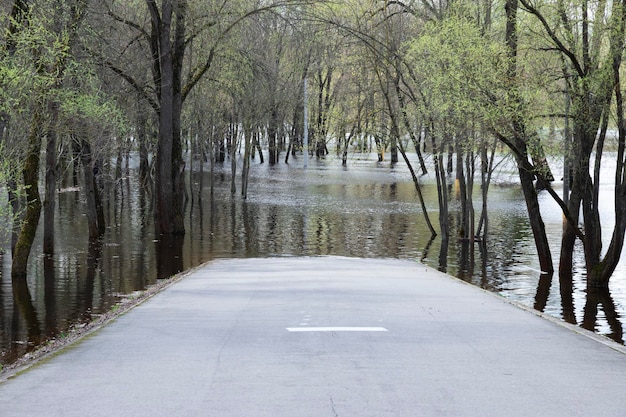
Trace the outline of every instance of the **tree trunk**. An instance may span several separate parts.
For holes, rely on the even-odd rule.
[[[608,288],[609,280],[616,268],[622,253],[626,231],[626,163],[625,159],[626,151],[626,120],[624,116],[624,104],[621,83],[620,66],[621,68],[626,23],[626,17],[622,15],[618,25],[614,25],[611,42],[613,77],[618,133],[618,145],[614,183],[614,199],[615,223],[610,244],[604,257],[600,263],[588,272],[588,288]],[[597,173],[596,178],[596,185],[600,181]],[[597,208],[597,193],[594,199]],[[614,13],[619,11],[618,7]]]
[[[237,154],[237,145],[239,132],[238,131],[238,125],[232,117],[229,127],[229,138],[231,145],[231,150],[230,154],[231,162],[231,194],[234,196],[236,192],[236,178],[237,162],[236,158]]]
[[[140,181],[142,186],[147,186],[150,174],[149,173],[148,148],[148,136],[146,130],[147,121],[144,113],[140,112],[137,119],[138,126],[139,156],[140,162],[139,169],[139,173]]]
[[[460,143],[461,139],[461,135],[457,135],[455,139],[456,167],[456,173],[455,188],[458,195],[461,212],[461,215],[458,220],[459,222],[459,227],[457,233],[459,238],[464,239],[469,239],[469,227],[468,220],[469,214],[467,211],[467,184],[464,167],[464,151]]]
[[[277,163],[279,159],[278,134],[278,111],[273,104],[270,119],[268,128],[269,154],[269,162],[271,166]]]
[[[171,56],[169,52],[161,56],[162,65],[161,78],[162,87],[160,99],[159,132],[156,160],[156,173],[155,184],[156,192],[155,223],[157,234],[172,234],[185,231],[179,229],[175,223],[175,209],[172,159],[174,135],[172,115],[174,111],[173,100],[173,77],[171,63]],[[169,32],[165,37],[169,42]]]
[[[168,234],[185,234],[183,213],[184,195],[184,162],[182,158],[182,148],[180,135],[182,104],[182,76],[181,71],[185,45],[184,41],[186,2],[182,0],[175,2],[168,0],[163,0],[160,12],[154,0],[146,0],[151,16],[153,43],[153,56],[155,60],[155,81],[159,96],[159,133],[156,160],[156,173],[155,230],[157,235]],[[174,13],[176,17],[176,25],[174,29],[174,39],[172,43],[172,23]]]
[[[22,214],[22,203],[19,196],[18,191],[18,187],[17,182],[13,177],[7,181],[7,191],[9,203],[11,207],[12,214],[13,220],[11,238],[11,252],[15,254],[15,247],[17,243],[19,236],[21,224]]]
[[[404,96],[400,88],[400,78],[396,76],[395,84],[395,88],[397,97],[405,128],[409,135],[414,145],[419,162],[422,173],[422,175],[426,175],[428,172],[422,153],[420,149],[421,131],[421,126],[417,130],[417,136],[415,133],[410,123],[406,107]]]
[[[250,165],[250,161],[252,146],[253,139],[252,138],[252,127],[244,130],[244,152],[242,174],[242,196],[245,201],[247,198],[248,184]]]
[[[469,258],[471,270],[473,271],[475,260],[474,258],[475,248],[474,244],[475,240],[475,212],[473,202],[473,189],[475,172],[474,157],[474,152],[470,150],[466,154],[465,162],[466,164],[467,188],[467,194],[465,211],[467,218],[467,230],[466,230],[470,243],[470,253],[469,251],[470,259]]]
[[[534,185],[535,173],[528,169],[529,161],[526,130],[522,118],[522,114],[513,114],[513,119],[511,124],[513,131],[513,141],[504,141],[511,147],[515,155],[522,188],[540,265],[542,273],[552,274],[554,270],[550,248],[540,210],[537,194]],[[518,78],[517,71],[517,52],[518,44],[517,21],[518,0],[507,0],[505,5],[506,19],[506,43],[508,51],[508,72],[512,85],[510,90],[511,101],[522,104],[517,89]]]
[[[75,153],[80,156],[81,163],[83,167],[84,183],[84,193],[86,200],[86,212],[90,241],[96,239],[104,234],[105,230],[105,226],[103,212],[101,205],[100,191],[97,184],[96,175],[97,171],[96,166],[96,162],[93,158],[90,143],[82,138],[80,139],[75,137],[73,140],[73,145],[75,149]]]
[[[531,227],[542,273],[548,274],[552,274],[554,270],[552,258],[544,223],[541,215],[537,192],[533,184],[534,175],[526,169],[521,161],[518,164],[518,170],[523,193],[526,203],[529,220]]]
[[[44,217],[43,244],[43,253],[51,256],[54,252],[54,225],[56,198],[56,189],[57,177],[56,172],[57,154],[56,156],[57,137],[56,128],[58,116],[58,107],[55,103],[51,103],[48,107],[49,114],[51,119],[50,124],[46,136],[46,157],[45,194],[45,198],[43,206]]]
[[[348,152],[349,145],[356,132],[357,127],[355,124],[352,128],[348,136],[345,122],[343,122],[342,127],[340,131],[340,140],[337,142],[341,144],[339,151],[341,158],[342,162],[342,166],[347,166]]]
[[[25,278],[27,275],[27,266],[30,253],[37,229],[40,217],[42,204],[39,193],[39,172],[40,154],[42,142],[41,132],[42,118],[39,110],[36,109],[33,115],[28,143],[28,149],[22,171],[26,197],[26,206],[21,228],[17,240],[13,254],[12,265],[12,277],[17,278]]]
[[[259,163],[262,164],[264,163],[263,149],[262,149],[260,141],[260,134],[258,128],[254,128],[253,138],[253,142],[252,157],[254,160],[254,150],[255,148],[258,152],[259,158]]]
[[[210,185],[210,191],[211,199],[214,195],[215,181],[214,174],[215,176],[215,162],[216,164],[214,153],[215,155],[215,128],[212,122],[211,124],[212,128],[211,129],[211,134],[208,142],[209,144],[209,150],[208,148],[209,155],[210,167],[209,171]]]
[[[437,139],[434,132],[433,122],[431,120],[431,124],[429,134],[431,138],[433,156],[433,160],[436,177],[439,213],[439,221],[442,238],[442,255],[444,250],[443,247],[445,246],[445,252],[447,257],[447,248],[449,240],[450,232],[448,216],[448,189],[446,181],[446,174],[444,164],[442,163],[443,155],[437,143]],[[440,258],[440,266],[444,260]]]
[[[429,216],[427,210],[425,202],[419,181],[411,164],[401,143],[400,142],[399,150],[411,174],[416,191],[418,195],[424,218],[431,233],[431,239],[434,239],[437,235]]]
[[[477,235],[482,235],[483,243],[486,239],[489,228],[487,204],[488,200],[488,192],[490,185],[497,145],[497,138],[494,142],[492,146],[490,155],[488,155],[488,148],[487,141],[483,139],[481,146],[481,188],[482,204],[481,215],[477,229]]]

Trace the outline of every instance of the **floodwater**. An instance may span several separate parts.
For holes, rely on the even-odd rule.
[[[114,187],[107,201],[107,231],[101,242],[89,244],[82,195],[75,189],[64,190],[58,194],[56,253],[51,259],[42,257],[39,237],[34,248],[27,285],[12,283],[10,272],[10,253],[0,255],[0,363],[9,363],[48,339],[62,337],[69,327],[79,325],[108,310],[121,298],[143,289],[160,279],[216,258],[337,255],[342,256],[410,259],[430,265],[481,287],[622,342],[622,325],[626,311],[626,266],[622,260],[612,280],[610,293],[586,294],[580,259],[572,283],[560,283],[558,278],[543,277],[539,271],[520,187],[516,183],[513,165],[505,163],[500,166],[490,192],[489,207],[489,234],[484,244],[471,249],[468,243],[452,239],[446,253],[438,237],[432,241],[408,170],[404,164],[378,163],[375,155],[355,155],[344,168],[335,158],[310,162],[307,169],[302,168],[302,159],[274,166],[252,164],[248,200],[243,201],[239,194],[240,180],[236,180],[237,194],[231,195],[229,164],[216,168],[213,199],[210,195],[209,175],[196,173],[191,176],[192,190],[187,208],[187,233],[184,238],[166,242],[154,240],[150,194],[139,190],[135,177],[126,178]],[[543,193],[543,216],[552,241],[553,255],[558,259],[562,218],[557,206]],[[436,188],[432,176],[422,178],[429,214],[434,226],[438,229]],[[601,198],[607,211],[604,217],[611,221],[611,191],[608,183],[603,189]],[[475,203],[478,218],[481,207],[477,196]],[[201,186],[204,191],[200,200],[198,192]],[[450,216],[456,215],[452,202]]]

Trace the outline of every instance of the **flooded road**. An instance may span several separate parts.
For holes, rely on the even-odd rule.
[[[12,285],[10,273],[10,253],[2,254],[0,283],[0,363],[8,363],[49,338],[60,338],[68,329],[110,309],[122,298],[145,288],[159,279],[217,258],[333,255],[372,258],[401,258],[422,262],[508,298],[622,341],[621,327],[626,313],[626,269],[623,258],[611,282],[611,293],[586,295],[584,277],[579,271],[571,284],[559,283],[558,277],[548,279],[540,274],[520,187],[515,183],[515,169],[504,164],[499,170],[489,196],[489,234],[483,248],[478,244],[472,254],[468,244],[452,239],[446,257],[442,257],[441,238],[431,240],[408,169],[402,164],[377,163],[375,155],[355,155],[344,168],[338,160],[311,161],[306,171],[298,160],[274,166],[252,164],[248,200],[241,200],[237,178],[237,194],[231,195],[230,170],[226,167],[216,167],[214,194],[211,199],[209,175],[195,173],[191,176],[192,190],[187,208],[185,238],[162,242],[154,238],[151,211],[151,195],[139,189],[135,177],[126,178],[114,187],[107,201],[107,231],[101,242],[89,243],[81,193],[72,189],[59,193],[56,253],[51,259],[41,256],[40,238],[36,239],[27,286]],[[544,219],[552,244],[553,255],[558,259],[561,230],[561,214],[547,194],[541,194]],[[437,229],[437,199],[434,178],[423,177],[425,195],[431,220]],[[607,185],[601,197],[610,212],[611,191]],[[479,212],[479,201],[476,197],[475,206]],[[200,186],[204,191],[200,200]]]

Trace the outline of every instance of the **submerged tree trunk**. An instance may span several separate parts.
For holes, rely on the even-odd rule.
[[[442,255],[445,247],[445,253],[447,259],[447,250],[450,234],[450,230],[448,216],[448,189],[446,179],[446,174],[444,165],[442,161],[443,157],[443,153],[440,149],[434,131],[433,123],[431,120],[431,125],[428,133],[431,137],[434,167],[436,176],[439,214],[439,221],[442,238]],[[442,261],[440,258],[440,265]]]
[[[537,192],[533,184],[534,175],[526,169],[522,162],[518,163],[519,168],[518,170],[524,196],[526,203],[529,219],[538,255],[540,265],[542,273],[551,274],[554,272],[553,262],[544,223],[541,215]]]
[[[233,119],[229,125],[229,138],[231,149],[230,153],[231,163],[231,194],[235,196],[236,190],[236,173],[237,165],[236,154],[238,138],[239,134],[238,129],[238,124]]]
[[[252,146],[253,141],[252,138],[252,128],[244,130],[244,152],[242,174],[242,196],[245,201],[247,199],[248,185],[250,166],[250,162]]]
[[[488,233],[489,227],[487,204],[488,198],[488,191],[490,186],[497,144],[497,139],[495,139],[491,148],[491,152],[488,156],[488,148],[487,141],[483,139],[481,146],[481,188],[482,204],[481,215],[477,229],[477,235],[482,235],[483,243],[485,240]]]
[[[186,1],[163,1],[160,12],[155,0],[146,0],[151,15],[153,56],[155,60],[155,69],[154,76],[159,98],[159,133],[156,160],[156,170],[155,187],[156,191],[155,212],[155,230],[157,235],[166,234],[185,234],[183,211],[185,189],[184,184],[184,162],[182,158],[182,147],[180,135],[182,104],[182,62],[184,58]],[[171,28],[174,21],[175,27]]]
[[[40,154],[42,142],[41,132],[42,118],[39,110],[35,110],[31,124],[31,128],[28,141],[28,149],[22,170],[23,179],[25,188],[26,200],[26,205],[24,215],[13,254],[12,265],[12,277],[20,279],[27,277],[27,270],[28,260],[39,222],[42,205],[39,192],[39,172]]]
[[[148,136],[146,130],[147,121],[144,115],[140,114],[138,121],[138,129],[139,153],[140,164],[139,165],[139,173],[140,181],[142,186],[146,186],[148,184],[150,176],[149,169],[148,146]]]
[[[261,135],[258,128],[255,128],[253,132],[253,140],[252,155],[252,159],[254,159],[255,152],[255,148],[258,153],[259,157],[259,163],[263,165],[264,161],[263,150],[261,146],[260,139]]]
[[[507,144],[514,154],[516,159],[522,189],[526,203],[527,210],[542,273],[552,274],[554,270],[550,248],[540,210],[537,192],[534,185],[535,174],[529,161],[526,130],[523,120],[523,116],[519,109],[512,116],[511,126],[513,139],[509,140],[502,135],[498,134],[503,143]],[[512,84],[510,89],[511,101],[520,104],[515,107],[521,107],[521,99],[518,92],[517,55],[518,43],[517,22],[518,0],[507,0],[505,5],[506,19],[506,42],[508,57],[508,74]]]
[[[11,207],[12,217],[11,250],[12,253],[15,253],[15,247],[17,243],[19,236],[21,225],[23,213],[22,212],[22,203],[20,197],[18,193],[18,188],[17,182],[15,178],[12,178],[7,181],[7,191],[9,203]]]
[[[269,144],[268,148],[269,152],[269,162],[271,166],[279,162],[279,157],[278,130],[278,111],[276,105],[272,105],[272,107],[268,129],[268,140]]]
[[[617,117],[618,139],[618,146],[614,179],[614,202],[615,221],[611,241],[602,261],[588,270],[588,287],[608,288],[609,280],[616,268],[620,259],[624,245],[626,230],[626,122],[624,115],[624,103],[621,82],[620,68],[622,63],[622,50],[625,42],[626,24],[626,18],[623,14],[617,24],[612,27],[611,47],[613,76],[613,84]],[[599,189],[599,174],[596,174],[596,192],[594,199],[596,211],[598,206],[597,190]],[[606,114],[604,120],[608,120]],[[601,153],[600,148],[597,153]],[[614,13],[620,10],[616,9]],[[625,7],[622,3],[621,7]]]
[[[57,154],[57,138],[56,127],[58,116],[58,108],[57,103],[51,103],[48,107],[48,111],[50,119],[50,125],[47,131],[46,137],[45,196],[43,207],[44,214],[43,241],[43,253],[51,256],[54,252],[54,225],[56,198],[56,191],[57,177],[56,172]]]
[[[467,178],[468,178],[467,185],[467,195],[465,211],[467,218],[467,232],[470,242],[469,259],[471,271],[473,271],[475,260],[475,236],[476,238],[475,229],[475,212],[473,202],[473,189],[475,172],[474,157],[474,151],[468,151],[465,158]]]
[[[349,145],[356,132],[357,126],[353,125],[349,134],[347,132],[346,125],[343,121],[342,126],[340,133],[340,141],[338,141],[338,146],[341,148],[337,151],[341,154],[342,166],[347,166],[348,155],[348,151]]]
[[[324,75],[323,70],[320,68],[317,73],[317,78],[319,90],[318,92],[317,115],[317,120],[315,132],[315,152],[317,158],[323,158],[328,154],[327,143],[329,113],[331,109],[332,101],[331,89],[334,70],[334,67],[328,67]]]
[[[105,225],[99,189],[96,178],[97,170],[96,162],[93,157],[91,147],[88,141],[75,137],[73,140],[73,145],[75,149],[75,153],[80,156],[81,163],[83,168],[84,178],[84,193],[86,201],[86,212],[90,241],[103,235],[105,231]]]
[[[469,239],[469,234],[468,213],[466,209],[468,196],[467,195],[467,184],[464,167],[464,150],[461,144],[461,136],[457,134],[454,143],[455,144],[456,162],[456,169],[455,190],[458,196],[460,209],[461,209],[461,215],[458,220],[459,222],[459,227],[457,232],[459,239]]]
[[[431,239],[434,239],[437,235],[435,230],[429,217],[420,184],[414,169],[407,155],[402,143],[400,143],[399,150],[411,174],[412,178],[420,203],[424,217],[428,227],[431,234]]]

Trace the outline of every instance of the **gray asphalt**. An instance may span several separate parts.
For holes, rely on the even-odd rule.
[[[211,416],[282,417],[443,416],[626,416],[626,358],[623,347],[581,330],[549,320],[415,262],[405,261],[325,257],[224,260],[209,263],[81,341],[0,384],[0,416]]]

